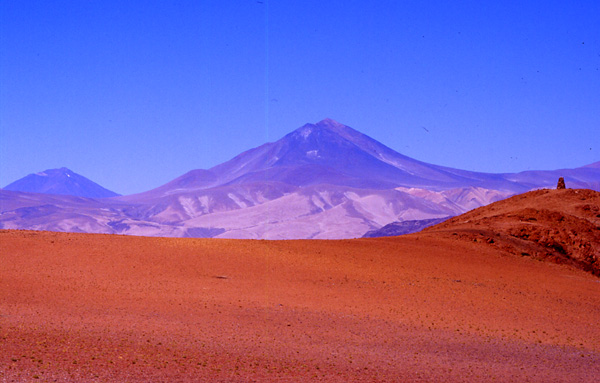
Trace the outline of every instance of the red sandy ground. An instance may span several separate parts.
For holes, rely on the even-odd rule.
[[[18,231],[0,231],[0,382],[288,382],[311,381],[344,382],[599,382],[600,376],[600,278],[571,266],[542,262],[531,257],[521,257],[484,242],[466,241],[450,234],[430,232],[394,238],[330,241],[265,241],[156,238]]]

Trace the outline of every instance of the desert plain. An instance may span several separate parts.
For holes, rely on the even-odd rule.
[[[311,240],[277,241],[145,237],[9,230],[0,230],[0,382],[290,382],[309,381],[342,382],[590,382],[600,381],[600,277],[579,264],[560,258],[560,254],[544,253],[543,227],[553,227],[560,232],[550,234],[567,254],[570,246],[585,250],[592,260],[598,257],[599,198],[595,191],[536,191],[502,205],[491,205],[478,212],[418,233],[399,237],[346,240]],[[556,214],[562,214],[561,224],[555,226]],[[537,235],[522,235],[522,227]]]

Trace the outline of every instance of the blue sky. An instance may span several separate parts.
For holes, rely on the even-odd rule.
[[[209,168],[257,145],[278,139],[301,125],[328,117],[352,127],[413,158],[432,163],[475,171],[500,172],[578,167],[600,160],[600,1],[502,1],[498,2],[398,1],[143,1],[6,1],[0,2],[0,186],[33,172],[65,166],[118,193],[129,194],[154,188],[192,169]]]

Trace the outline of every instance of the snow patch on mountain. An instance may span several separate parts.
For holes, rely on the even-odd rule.
[[[301,129],[299,133],[305,140],[311,135],[312,131],[313,131],[311,127],[305,127]]]

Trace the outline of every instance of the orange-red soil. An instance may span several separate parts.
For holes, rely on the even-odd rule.
[[[378,382],[591,382],[600,380],[600,278],[569,265],[557,265],[511,254],[484,242],[466,241],[434,232],[391,238],[333,241],[265,241],[156,238],[18,231],[0,231],[0,382],[242,382],[355,381]]]
[[[426,230],[441,235],[450,233],[458,238],[474,241],[483,241],[506,252],[521,256],[525,256],[560,263],[570,264],[592,273],[600,277],[600,193],[592,190],[580,189],[571,189],[553,190],[543,189],[515,196],[474,210]]]

